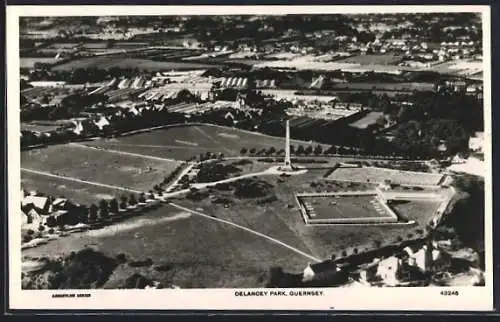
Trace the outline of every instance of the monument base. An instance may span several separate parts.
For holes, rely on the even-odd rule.
[[[270,168],[269,170],[279,175],[283,174],[288,175],[297,175],[302,174],[307,172],[307,169],[302,167],[296,166],[288,166],[283,165],[279,166],[275,166]]]

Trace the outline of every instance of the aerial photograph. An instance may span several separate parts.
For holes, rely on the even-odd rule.
[[[20,150],[21,210],[10,215],[20,216],[22,290],[129,289],[306,288],[485,286],[485,274],[485,151],[483,81],[483,21],[480,13],[419,13],[235,15],[71,16],[23,17],[19,19]]]

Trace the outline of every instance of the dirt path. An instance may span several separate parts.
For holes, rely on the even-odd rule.
[[[321,260],[313,256],[302,251],[287,244],[274,238],[264,234],[251,229],[229,221],[222,219],[213,217],[205,214],[173,203],[168,203],[172,206],[184,211],[216,221],[230,225],[239,229],[244,230],[257,236],[262,237],[269,240],[274,243],[282,246],[291,250],[296,253],[301,255],[315,262],[321,262]]]
[[[79,147],[84,148],[97,150],[112,153],[137,157],[141,158],[154,160],[159,161],[175,162],[179,162],[179,160],[172,159],[168,158],[163,158],[140,154],[115,150],[104,148],[100,148],[89,146],[82,144],[76,143],[72,142],[74,143],[69,143],[70,145]]]

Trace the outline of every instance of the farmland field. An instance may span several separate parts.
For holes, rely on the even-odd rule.
[[[379,64],[382,65],[395,65],[401,61],[402,58],[403,57],[389,54],[380,55],[370,54],[365,55],[360,55],[336,60],[337,63],[347,63],[365,65]]]
[[[350,126],[352,126],[361,129],[365,129],[369,126],[376,123],[379,118],[384,116],[385,115],[381,112],[371,112],[367,114],[367,115],[360,119],[350,124]]]
[[[33,68],[36,62],[37,63],[46,63],[51,64],[56,62],[56,60],[52,57],[21,57],[20,60],[20,68]]]
[[[282,266],[286,271],[299,272],[308,264],[309,259],[269,240],[229,225],[178,210],[167,205],[138,217],[101,229],[72,235],[32,249],[23,250],[23,256],[28,257],[67,255],[72,251],[81,249],[88,245],[112,257],[122,252],[131,260],[143,260],[150,257],[155,265],[170,266],[167,271],[159,271],[152,268],[133,268],[126,265],[118,268],[108,281],[104,288],[112,288],[117,286],[118,281],[131,275],[136,272],[165,284],[174,284],[184,288],[219,287],[264,287],[269,268],[273,266]],[[298,241],[296,246],[305,252],[306,246]]]
[[[54,125],[44,124],[39,124],[22,122],[21,125],[21,130],[24,131],[35,131],[39,132],[52,131],[57,129],[61,127],[61,125],[53,124]]]
[[[432,91],[434,88],[434,84],[430,83],[418,83],[414,82],[406,83],[357,83],[341,83],[333,85],[332,90],[365,90],[396,91],[412,91],[416,90],[421,91]]]
[[[44,148],[21,152],[21,167],[25,169],[49,173],[55,175],[120,187],[127,189],[142,191],[147,191],[160,182],[180,164],[176,161],[160,160],[154,160],[137,156],[127,155],[94,149],[76,144],[67,144],[63,145],[55,145]]]
[[[117,56],[108,56],[102,57],[82,58],[59,65],[53,68],[53,70],[59,70],[66,71],[78,68],[96,68],[107,69],[115,67],[124,68],[137,68],[140,70],[154,71],[171,70],[180,70],[201,69],[215,67],[215,65],[200,64],[183,62],[166,62],[154,61],[146,59],[128,58]]]

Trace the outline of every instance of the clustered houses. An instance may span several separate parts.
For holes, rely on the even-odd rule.
[[[22,223],[22,228],[25,229],[38,230],[40,226],[44,226],[53,227],[61,225],[74,225],[84,221],[81,205],[72,202],[62,197],[55,198],[50,196],[43,196],[34,191],[28,193],[23,190],[21,192],[22,199],[21,202],[21,209],[23,218]]]
[[[28,192],[21,190],[21,202],[22,230],[28,232],[28,237],[33,233],[37,231],[41,234],[39,239],[44,240],[51,237],[43,235],[45,228],[51,228],[58,229],[64,226],[65,232],[71,232],[85,230],[94,226],[99,227],[108,222],[112,222],[117,219],[139,214],[141,211],[153,208],[159,204],[159,201],[164,200],[162,189],[156,189],[156,192],[142,193],[137,196],[133,195],[129,197],[123,197],[120,203],[116,199],[108,201],[102,200],[98,206],[94,204],[89,206],[76,203],[69,200],[63,197],[56,197],[43,195],[35,191]],[[32,238],[27,238],[24,242],[30,242]]]
[[[302,274],[302,282],[309,283],[316,281],[321,281],[327,285],[337,285],[349,283],[357,283],[366,286],[397,286],[418,285],[426,280],[432,272],[441,271],[445,271],[450,268],[451,264],[452,258],[448,253],[442,250],[436,242],[432,242],[421,246],[408,246],[394,256],[376,258],[372,261],[368,263],[360,265],[354,268],[350,264],[328,261],[307,265]]]

